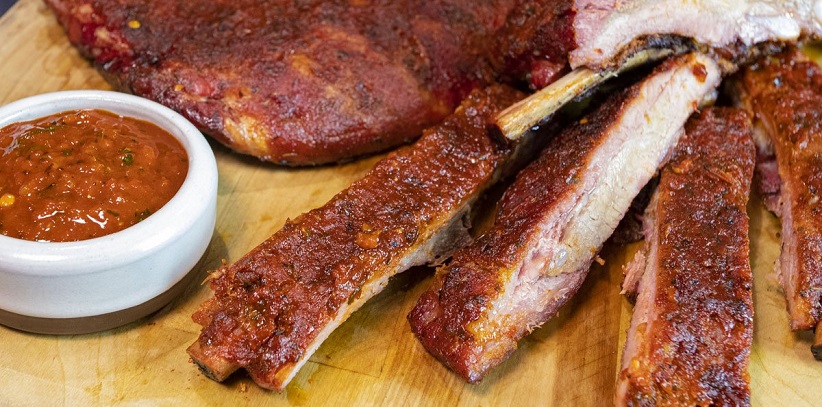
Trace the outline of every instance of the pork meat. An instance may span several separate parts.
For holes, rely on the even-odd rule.
[[[669,163],[662,170],[658,187],[644,218],[646,237],[645,247],[629,265],[626,292],[638,291],[618,378],[616,406],[705,406],[710,405],[741,406],[750,404],[748,364],[753,332],[752,275],[749,261],[748,220],[746,209],[755,159],[750,118],[744,111],[730,108],[711,108],[695,116],[687,123],[685,133]]]
[[[557,80],[567,68],[587,67],[596,70],[615,68],[623,62],[624,58],[643,48],[689,48],[698,45],[705,48],[745,47],[764,42],[792,42],[805,37],[820,37],[822,33],[822,0],[717,0],[703,1],[661,0],[561,0],[535,1],[523,0],[512,12],[498,36],[497,53],[492,56],[502,72],[510,76],[527,80],[533,88],[539,89]]]
[[[494,226],[471,245],[456,252],[449,264],[438,271],[433,286],[423,294],[408,317],[413,331],[429,352],[469,382],[477,382],[515,350],[519,340],[551,318],[582,284],[594,255],[614,230],[635,197],[654,174],[678,139],[686,120],[705,96],[712,93],[721,79],[718,64],[701,54],[689,54],[668,61],[643,81],[613,96],[593,113],[564,130],[517,178],[501,199]]]
[[[428,127],[444,120],[472,89],[490,82],[495,74],[485,59],[492,45],[489,40],[502,25],[515,0],[469,1],[465,0],[366,2],[362,1],[206,0],[170,1],[156,0],[47,0],[73,43],[117,89],[152,99],[179,111],[203,131],[237,151],[279,164],[306,165],[341,161],[413,141]]]
[[[762,59],[740,73],[730,87],[738,104],[753,114],[758,149],[761,160],[758,167],[767,206],[779,216],[782,224],[782,250],[775,266],[786,296],[791,328],[795,330],[819,329],[822,318],[822,201],[822,87],[822,69],[795,47],[776,56]]]
[[[265,388],[281,390],[333,330],[368,300],[384,288],[390,277],[413,266],[434,262],[468,240],[466,216],[480,194],[527,155],[527,143],[506,144],[488,131],[488,122],[495,112],[523,96],[509,88],[497,86],[472,93],[455,113],[435,128],[428,130],[417,143],[394,152],[378,163],[365,177],[337,195],[328,203],[289,222],[278,232],[233,264],[225,266],[213,273],[209,283],[215,295],[200,307],[193,319],[204,327],[199,338],[187,351],[208,377],[221,381],[238,368],[244,368],[257,383]]]

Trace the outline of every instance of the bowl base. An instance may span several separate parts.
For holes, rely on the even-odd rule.
[[[184,291],[193,278],[197,273],[195,268],[169,289],[155,297],[141,304],[115,312],[85,317],[65,318],[47,318],[27,316],[0,309],[0,325],[19,330],[39,334],[64,335],[75,335],[99,332],[122,326],[135,321],[159,310]]]

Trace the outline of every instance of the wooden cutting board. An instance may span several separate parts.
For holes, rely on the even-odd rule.
[[[199,328],[189,316],[211,292],[199,282],[224,259],[231,263],[280,228],[287,219],[318,206],[370,169],[379,156],[340,166],[309,169],[285,169],[237,155],[212,142],[219,165],[219,191],[216,229],[207,254],[194,271],[197,280],[178,298],[156,314],[121,328],[98,334],[75,336],[41,336],[0,327],[0,406],[189,405],[356,405],[525,406],[529,405],[598,406],[611,404],[620,353],[632,308],[619,294],[621,268],[631,249],[607,248],[603,255],[607,265],[594,267],[580,293],[555,319],[522,341],[520,349],[478,385],[466,385],[429,356],[411,335],[405,316],[430,280],[431,270],[414,270],[397,277],[382,294],[373,299],[337,330],[323,345],[282,393],[262,391],[241,373],[222,385],[208,380],[190,362],[184,349],[198,337]],[[822,363],[814,361],[809,351],[810,333],[794,334],[788,328],[784,301],[772,271],[779,249],[779,222],[764,210],[755,197],[751,206],[751,260],[755,276],[755,336],[750,369],[754,406],[809,406],[822,404]],[[65,89],[110,89],[96,71],[73,49],[48,9],[39,0],[20,0],[0,21],[0,104],[27,96]]]

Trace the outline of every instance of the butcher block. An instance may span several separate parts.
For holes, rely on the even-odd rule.
[[[0,326],[0,406],[201,405],[315,406],[320,405],[382,406],[422,405],[467,406],[600,406],[612,404],[621,350],[630,320],[631,306],[620,293],[622,266],[638,247],[607,245],[602,254],[604,265],[595,264],[579,294],[554,319],[521,342],[519,350],[478,385],[466,384],[428,355],[412,334],[405,317],[432,278],[432,269],[416,268],[395,278],[384,292],[374,298],[330,336],[282,393],[262,390],[240,371],[223,384],[208,380],[190,361],[185,349],[197,339],[200,327],[191,320],[192,313],[211,293],[202,281],[224,261],[233,262],[275,232],[289,219],[322,204],[368,171],[380,157],[376,156],[341,165],[299,169],[283,168],[234,153],[212,142],[219,169],[216,227],[208,250],[194,270],[186,290],[160,311],[126,326],[96,334],[69,336],[35,335]],[[789,330],[785,302],[772,267],[779,253],[779,221],[753,197],[749,206],[755,313],[753,349],[749,360],[753,406],[813,406],[822,403],[822,364],[811,356],[812,332],[794,333]],[[79,56],[46,6],[40,0],[20,0],[0,21],[0,104],[47,92],[72,89],[111,89],[87,61]]]

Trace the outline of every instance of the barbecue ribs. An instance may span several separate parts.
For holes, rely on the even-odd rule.
[[[690,54],[666,62],[643,81],[613,96],[592,114],[575,123],[557,136],[532,164],[522,171],[500,201],[495,225],[469,246],[456,252],[450,262],[438,271],[433,286],[423,294],[408,317],[413,331],[428,351],[469,382],[477,382],[515,350],[520,339],[551,318],[582,284],[595,254],[614,230],[635,197],[654,174],[676,142],[686,120],[705,96],[712,93],[720,80],[719,68],[712,59],[698,54]]]
[[[628,56],[640,49],[651,48],[693,47],[722,49],[727,47],[748,46],[769,41],[790,42],[805,37],[822,37],[822,9],[815,0],[712,0],[695,2],[678,0],[555,0],[543,1],[523,0],[515,7],[498,36],[497,52],[491,56],[499,72],[528,81],[533,89],[539,89],[557,80],[569,64],[571,68],[586,67],[596,70],[616,68]]]
[[[525,143],[505,144],[487,131],[488,122],[498,110],[523,96],[509,88],[498,86],[473,92],[455,113],[435,128],[426,131],[416,143],[391,153],[366,175],[323,206],[301,215],[235,263],[217,270],[209,281],[215,295],[202,305],[193,318],[204,327],[200,336],[188,352],[207,376],[220,381],[242,366],[261,387],[281,390],[331,332],[369,299],[381,291],[390,277],[415,265],[431,263],[468,240],[466,217],[473,202],[502,175],[524,160],[531,148]]]
[[[336,0],[332,1],[234,0],[230,1],[94,0],[46,0],[64,27],[70,39],[117,89],[153,99],[178,111],[205,132],[237,151],[281,164],[300,165],[336,162],[416,140],[422,130],[444,119],[472,89],[493,79],[493,72],[485,60],[495,31],[502,25],[515,0],[473,1],[460,0],[436,1],[403,0],[376,3]]]
[[[659,185],[644,217],[646,246],[627,267],[626,292],[638,294],[622,360],[622,370],[618,377],[616,406],[750,405],[748,362],[753,332],[752,276],[749,262],[748,221],[746,209],[755,159],[750,120],[744,111],[728,108],[713,108],[693,117],[686,126],[686,130],[673,156],[660,175]]]
[[[778,215],[782,224],[782,250],[776,266],[786,296],[791,328],[795,330],[819,329],[822,318],[822,198],[822,69],[794,47],[779,55],[763,59],[741,72],[731,87],[739,105],[747,109],[755,118],[757,146],[760,158],[758,165],[765,202],[769,209]],[[822,351],[816,356],[822,359]]]

